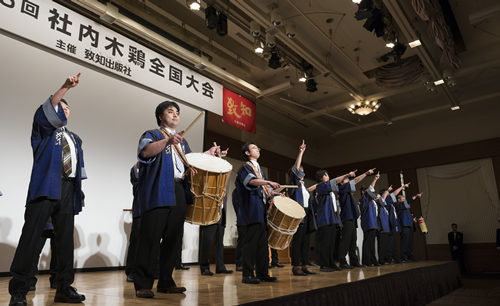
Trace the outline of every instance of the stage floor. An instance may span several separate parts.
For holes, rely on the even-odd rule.
[[[293,276],[290,264],[283,268],[270,269],[270,275],[278,277],[278,281],[274,283],[263,283],[255,285],[241,283],[241,272],[235,272],[230,275],[214,274],[214,276],[201,276],[199,266],[193,266],[187,271],[174,271],[174,278],[178,286],[184,286],[188,290],[183,294],[169,294],[157,293],[154,288],[155,297],[151,299],[140,299],[135,297],[133,283],[126,283],[124,271],[76,273],[74,285],[78,291],[86,296],[85,305],[163,305],[167,304],[182,305],[235,305],[278,297],[291,294],[375,277],[391,273],[404,271],[416,268],[433,266],[445,263],[441,261],[419,261],[409,263],[388,265],[376,267],[339,271],[328,273],[319,272],[319,267],[311,268],[319,274],[310,276]],[[49,288],[49,275],[38,275],[37,290],[27,293],[28,305],[39,306],[57,304],[53,302],[55,290]],[[0,304],[7,305],[10,299],[8,288],[9,277],[1,277],[0,282]],[[235,270],[235,265],[229,263],[226,268]],[[214,264],[210,270],[215,271]]]

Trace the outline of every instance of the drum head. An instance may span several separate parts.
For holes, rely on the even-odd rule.
[[[303,218],[305,217],[305,213],[304,209],[300,204],[290,198],[278,196],[273,198],[274,200],[274,205],[281,211],[288,216],[299,219],[299,218]]]
[[[189,163],[196,168],[210,172],[221,173],[226,173],[232,171],[232,165],[224,159],[212,156],[207,154],[201,153],[189,153],[185,155]]]

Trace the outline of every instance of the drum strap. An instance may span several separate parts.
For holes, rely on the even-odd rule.
[[[272,193],[271,195],[272,187],[269,185],[264,185],[260,186],[268,199],[269,200],[273,199],[272,198]],[[251,168],[258,179],[263,179],[262,175],[258,169],[249,161],[247,161],[246,164]]]
[[[190,168],[191,166],[187,160],[187,159],[183,153],[179,145],[171,145],[176,152],[179,157],[184,165],[187,167],[185,168]],[[170,138],[171,136],[166,129],[165,129],[161,127],[157,130],[166,138]]]

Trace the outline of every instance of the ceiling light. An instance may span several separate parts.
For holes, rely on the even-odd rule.
[[[423,85],[427,85],[431,83],[431,77],[429,73],[423,73],[421,77],[422,83]]]
[[[294,23],[293,22],[289,22],[285,25],[286,33],[287,37],[290,38],[294,38],[296,35],[296,28]]]
[[[409,45],[412,49],[413,48],[420,46],[421,44],[420,40],[417,39],[417,40],[410,42]]]
[[[376,59],[379,62],[385,62],[391,58],[394,58],[394,62],[396,63],[400,60],[402,56],[405,52],[407,48],[406,46],[398,42],[397,42],[392,51]]]
[[[268,67],[273,68],[271,69],[276,69],[281,67],[280,59],[281,59],[277,52],[273,52],[270,58],[268,63]]]
[[[200,10],[201,7],[200,0],[187,0],[186,3],[190,9],[196,11]]]
[[[271,56],[271,51],[269,47],[265,46],[263,51],[262,55],[264,59],[269,59]]]
[[[282,23],[281,15],[278,9],[277,8],[273,8],[271,12],[271,22],[273,26],[280,26]]]
[[[459,110],[460,108],[460,106],[455,106],[450,109],[454,111],[456,110]]]
[[[307,74],[304,72],[300,72],[298,77],[298,81],[301,82],[306,82],[307,80]]]
[[[388,41],[387,43],[386,41],[386,47],[389,48],[393,48],[395,45],[396,44],[392,41]]]
[[[353,3],[359,4],[361,1],[362,0],[352,0]]]
[[[317,83],[311,78],[306,81],[306,87],[308,88],[305,90],[309,92],[313,92],[317,91],[317,86],[316,88]]]
[[[259,54],[263,53],[264,49],[263,43],[259,40],[256,40],[254,44],[254,49],[255,53],[259,53]]]
[[[429,92],[433,92],[437,89],[435,89],[435,85],[431,83],[426,85],[426,90]]]
[[[451,78],[449,79],[448,79],[445,81],[446,83],[449,87],[453,87],[457,85],[456,81],[452,78]]]
[[[439,85],[444,84],[444,80],[443,79],[439,79],[441,80],[434,81],[434,85]]]
[[[261,29],[260,24],[256,21],[252,20],[250,24],[250,35],[254,36],[252,37],[257,37],[261,35]]]
[[[270,48],[272,48],[276,46],[275,37],[268,33],[266,33],[266,46]]]
[[[225,14],[221,13],[219,13],[218,17],[217,30],[217,34],[222,37],[228,34],[228,30],[227,17]]]
[[[348,109],[352,114],[357,114],[361,116],[365,116],[373,112],[376,112],[380,106],[381,104],[377,102],[379,101],[377,100],[371,102],[367,101],[363,101],[359,102],[355,107],[355,105],[351,105]]]
[[[447,68],[443,70],[443,80],[447,80],[452,78],[452,70],[448,68]]]
[[[215,8],[213,6],[209,5],[208,5],[205,11],[205,19],[206,27],[212,30],[217,27],[218,18],[217,17],[217,12]]]

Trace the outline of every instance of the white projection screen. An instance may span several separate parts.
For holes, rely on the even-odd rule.
[[[175,99],[175,91],[169,96],[107,72],[0,30],[0,138],[1,142],[0,159],[2,163],[0,175],[0,191],[4,194],[0,198],[0,272],[8,272],[18,241],[24,221],[24,209],[33,158],[30,143],[32,121],[35,110],[62,85],[66,77],[82,72],[79,85],[64,96],[70,107],[71,113],[67,128],[82,137],[86,171],[89,178],[82,183],[86,197],[84,211],[75,217],[75,268],[117,267],[124,266],[132,218],[130,212],[124,212],[123,208],[132,208],[132,187],[130,183],[130,169],[137,159],[137,147],[139,138],[144,131],[157,128],[154,112],[157,105],[164,100],[177,101],[181,107],[181,120],[179,130],[186,128],[199,115],[201,110]],[[198,227],[185,223],[185,233],[183,247],[183,261],[187,263],[198,262]],[[205,120],[199,120],[186,136],[191,148],[195,153],[203,150]],[[46,270],[49,264],[49,243],[47,243],[41,257],[39,269]]]

